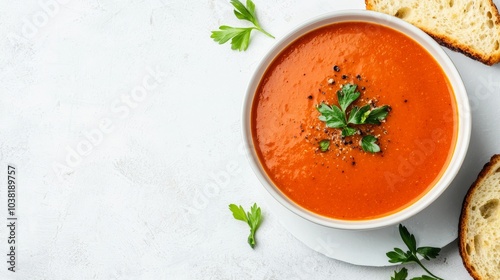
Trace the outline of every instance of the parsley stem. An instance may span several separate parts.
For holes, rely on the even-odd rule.
[[[248,237],[248,242],[252,249],[253,248],[255,247],[255,230],[256,229],[252,228],[251,227],[250,234]]]
[[[257,30],[258,30],[269,37],[275,39],[275,37],[266,31],[262,28],[261,29],[260,25],[256,25],[254,28]]]
[[[415,258],[415,262],[430,275],[438,280],[444,280],[444,279],[437,276],[432,273],[422,264],[418,258]]]

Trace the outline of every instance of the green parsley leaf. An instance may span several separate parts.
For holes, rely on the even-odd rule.
[[[364,124],[367,116],[366,113],[370,114],[369,113],[370,109],[370,105],[366,105],[358,109],[358,107],[354,105],[349,115],[348,123],[355,124]]]
[[[433,259],[437,257],[438,256],[441,249],[440,248],[430,247],[421,247],[417,248],[417,253],[427,260]]]
[[[357,87],[357,85],[353,84],[346,84],[342,86],[342,88],[337,93],[339,104],[341,108],[344,113],[349,105],[357,99],[358,99],[360,95],[360,91],[356,91]]]
[[[247,8],[251,14],[252,14],[254,19],[256,20],[254,21],[258,23],[256,19],[255,10],[255,5],[251,0],[247,0],[246,2]]]
[[[247,213],[248,217],[248,222],[251,227],[255,231],[257,230],[261,223],[261,211],[260,206],[259,208],[255,202],[253,206],[251,206],[251,211]]]
[[[367,135],[362,138],[360,142],[362,149],[367,152],[375,153],[380,152],[380,147],[376,144],[377,140],[377,138],[371,135]]]
[[[429,275],[423,275],[419,277],[412,278],[412,280],[444,280],[441,278],[436,276],[429,271],[422,263],[417,256],[417,254],[422,255],[425,259],[429,260],[438,256],[440,249],[432,247],[419,247],[417,248],[415,236],[409,232],[407,228],[400,224],[399,225],[399,231],[401,238],[409,250],[406,252],[399,248],[394,248],[394,251],[390,251],[386,253],[390,263],[401,263],[403,264],[413,262],[418,264],[422,269],[426,271]]]
[[[408,254],[399,248],[394,248],[394,251],[387,252],[386,255],[389,259],[389,262],[392,263],[404,263],[408,262],[411,257],[411,254]]]
[[[238,28],[227,26],[220,26],[218,31],[213,31],[211,36],[214,40],[220,44],[224,44],[231,38],[231,49],[236,50],[243,51],[247,49],[250,41],[250,35],[253,28]]]
[[[417,252],[416,241],[415,236],[412,234],[410,234],[406,227],[400,224],[399,227],[399,232],[402,239],[411,252]]]
[[[346,137],[351,136],[357,133],[358,131],[357,129],[346,126],[342,130],[342,136]]]
[[[246,2],[247,6],[246,8],[244,4],[237,0],[231,0],[231,4],[235,7],[234,13],[238,19],[245,20],[252,22],[255,26],[256,25],[258,24],[255,13],[255,7],[254,3],[250,0]]]
[[[393,276],[391,276],[391,280],[406,280],[407,275],[408,277],[408,272],[406,268],[402,267],[398,273],[398,271],[394,271],[395,275]]]
[[[245,222],[249,225],[250,229],[250,234],[248,237],[248,243],[253,249],[256,245],[255,234],[260,225],[262,221],[261,211],[260,206],[259,208],[255,202],[248,213],[246,213],[242,206],[238,206],[234,204],[229,204],[229,208],[232,213],[234,218]]]
[[[321,152],[325,152],[328,151],[330,144],[330,140],[328,139],[323,139],[325,140],[321,140],[319,143],[320,148]]]
[[[253,23],[254,27],[232,27],[224,25],[219,27],[220,30],[212,31],[211,38],[220,44],[224,44],[231,39],[231,48],[234,50],[243,51],[247,50],[250,43],[250,36],[253,29],[257,30],[263,33],[272,38],[274,37],[263,29],[258,22],[257,17],[255,11],[255,4],[250,0],[246,0],[246,7],[238,0],[231,0],[231,4],[235,7],[234,13],[237,18],[241,20],[245,20]]]
[[[323,103],[316,107],[318,111],[322,114],[319,118],[320,120],[326,122],[327,127],[336,128],[343,128],[347,125],[345,115],[336,105],[329,106]]]
[[[245,221],[243,222],[248,222],[248,217],[247,219],[246,213],[242,206],[238,206],[234,204],[230,204],[229,207],[232,213],[233,213],[233,217],[238,220]]]
[[[231,47],[233,50],[244,51],[247,49],[250,41],[251,29],[246,29],[246,30],[238,34],[232,38],[231,43]]]
[[[385,119],[389,112],[389,106],[385,105],[384,106],[375,108],[376,109],[371,110],[369,114],[368,114],[364,123],[371,124],[380,124],[381,121]]]

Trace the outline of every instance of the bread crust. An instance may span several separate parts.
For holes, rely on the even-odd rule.
[[[500,62],[500,52],[493,54],[488,55],[479,53],[467,46],[463,45],[456,41],[443,35],[436,34],[416,24],[411,23],[419,28],[425,32],[435,40],[441,45],[450,49],[461,53],[473,59],[481,62],[487,65],[492,65]],[[487,0],[492,8],[493,16],[495,25],[500,25],[500,14],[493,0]],[[375,7],[372,3],[377,0],[365,0],[365,5],[367,10],[374,10],[376,11]]]
[[[497,166],[500,162],[500,153],[492,156],[489,162],[485,164],[483,168],[475,181],[469,189],[464,199],[462,206],[459,223],[458,234],[459,251],[464,265],[467,270],[472,277],[476,280],[482,279],[480,275],[472,268],[472,264],[466,252],[466,242],[467,224],[469,217],[469,213],[468,208],[470,203],[473,198],[477,188],[481,183],[490,173],[495,172],[494,167],[498,168]]]
[[[500,62],[500,56],[484,56],[476,52],[470,48],[466,46],[461,46],[457,43],[444,36],[441,36],[428,31],[423,28],[420,28],[435,40],[441,45],[450,49],[454,51],[459,52],[473,59],[481,62],[485,64],[490,66],[496,63]]]

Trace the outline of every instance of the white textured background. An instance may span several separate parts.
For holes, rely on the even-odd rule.
[[[247,83],[258,62],[276,41],[256,33],[247,52],[231,52],[229,45],[219,46],[208,37],[220,24],[245,25],[234,17],[228,0],[183,1],[179,0],[84,0],[36,1],[0,1],[0,170],[0,213],[6,213],[5,181],[7,164],[12,163],[18,166],[18,261],[16,274],[7,272],[5,263],[0,266],[0,279],[389,279],[394,268],[373,268],[356,266],[327,258],[311,250],[295,239],[279,224],[279,218],[266,211],[259,184],[249,167],[241,150],[241,106]],[[302,21],[319,14],[343,8],[364,8],[363,0],[270,1],[255,0],[259,17],[264,28],[279,38]],[[226,206],[231,202],[247,206],[254,202],[261,204],[266,218],[258,233],[258,247],[252,251],[246,242],[248,226],[233,219]],[[440,257],[429,266],[433,272],[448,279],[468,279],[454,242],[444,249]],[[158,86],[147,91],[143,100],[126,105],[124,100],[149,77],[151,70],[161,73]],[[79,159],[69,156],[85,143],[85,135],[99,128],[103,121],[113,128],[95,145],[84,147],[86,154]],[[7,249],[7,228],[0,225],[0,254],[5,256]],[[411,276],[422,275],[420,268],[409,266]],[[452,54],[452,59],[469,60],[457,54]],[[53,168],[71,164],[63,170]]]

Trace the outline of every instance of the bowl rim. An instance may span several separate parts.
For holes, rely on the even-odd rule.
[[[280,204],[296,215],[306,220],[329,228],[351,230],[365,230],[381,228],[399,223],[413,216],[423,210],[438,198],[450,185],[460,169],[465,158],[470,141],[471,129],[471,120],[470,107],[466,90],[462,79],[457,69],[449,57],[438,43],[423,31],[399,18],[377,12],[365,10],[342,10],[319,15],[298,25],[284,35],[266,54],[255,69],[249,82],[243,104],[242,129],[247,158],[253,171],[267,192]],[[378,218],[362,220],[344,220],[331,218],[314,213],[300,206],[290,199],[276,187],[263,168],[254,147],[251,126],[251,113],[256,89],[269,65],[280,52],[291,43],[300,37],[318,28],[340,22],[367,22],[382,25],[396,30],[412,39],[422,46],[438,63],[447,77],[452,88],[457,106],[457,137],[451,158],[446,168],[438,180],[425,194],[411,204],[394,213]]]

